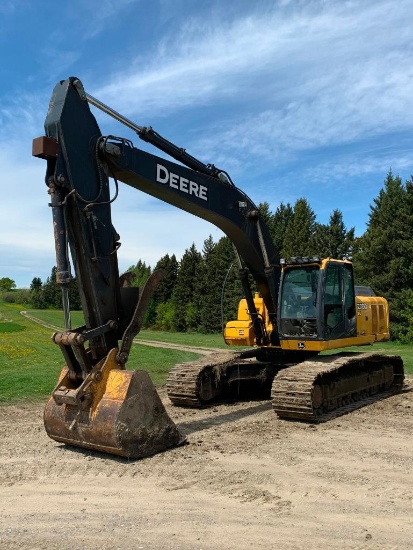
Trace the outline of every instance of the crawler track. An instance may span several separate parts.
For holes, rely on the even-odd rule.
[[[266,361],[257,361],[255,357],[256,351],[251,352],[231,353],[225,352],[211,354],[193,362],[175,365],[169,374],[166,385],[168,396],[174,405],[193,407],[200,407],[228,395],[235,386],[235,393],[240,393],[244,381],[249,385],[253,385],[255,390],[262,393],[267,386],[267,395],[269,396],[271,383],[276,371],[276,365]]]
[[[208,355],[194,362],[179,364],[172,369],[167,380],[167,394],[174,405],[190,407],[201,407],[217,400],[242,396],[242,388],[248,388],[250,397],[271,397],[274,410],[279,417],[309,422],[322,422],[349,412],[400,391],[403,385],[404,373],[401,357],[370,353],[344,353],[327,356],[316,356],[309,359],[298,355],[291,356],[280,354],[268,355],[267,359],[259,361],[256,357],[256,349],[247,352],[235,353],[221,352]]]
[[[404,377],[403,364],[400,357],[369,353],[344,353],[336,355],[317,357],[281,371],[274,379],[271,393],[273,408],[279,417],[310,422],[322,422],[341,415],[398,392],[402,389]]]

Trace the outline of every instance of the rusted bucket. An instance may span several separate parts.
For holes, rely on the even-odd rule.
[[[183,442],[185,438],[181,436],[178,429],[167,413],[157,392],[146,371],[131,371],[119,369],[119,365],[115,360],[118,349],[112,349],[106,359],[94,368],[89,378],[82,384],[82,388],[73,388],[69,379],[67,366],[63,368],[57,385],[44,410],[44,423],[47,434],[54,440],[72,445],[132,458],[142,458],[158,453]]]

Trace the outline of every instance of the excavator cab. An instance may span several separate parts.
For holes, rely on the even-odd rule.
[[[312,258],[293,258],[288,261],[282,260],[282,270],[278,313],[279,323],[279,333],[282,349],[296,349],[320,351],[337,348],[368,344],[389,339],[388,312],[388,303],[383,297],[356,297],[352,265],[350,261],[314,257]]]
[[[369,353],[342,352],[334,354],[318,355],[323,351],[371,344],[389,339],[389,318],[387,300],[359,287],[360,295],[356,295],[351,262],[320,257],[281,259],[282,272],[280,280],[277,322],[272,321],[259,294],[255,294],[253,308],[249,307],[245,298],[240,301],[237,320],[226,323],[225,338],[228,345],[255,345],[263,379],[267,368],[272,367],[271,397],[273,409],[279,417],[310,422],[324,421],[400,391],[405,377],[401,357]],[[262,324],[261,332],[267,335],[267,346],[258,346],[251,313],[254,308]],[[270,334],[277,332],[280,342],[274,346],[270,344]]]
[[[295,259],[283,263],[279,309],[280,328],[279,330],[281,339],[295,338],[328,341],[356,336],[355,309],[355,298],[352,266],[350,262],[327,259]]]
[[[255,308],[264,327],[264,332],[268,335],[275,331],[279,338],[279,344],[271,347],[294,351],[299,350],[317,353],[324,350],[360,345],[365,345],[389,339],[388,304],[384,298],[375,296],[356,296],[354,282],[352,265],[350,261],[327,258],[323,259],[316,257],[296,258],[288,260],[281,259],[281,272],[277,318],[277,326],[272,322],[261,296],[257,293],[254,298]],[[239,304],[237,320],[228,322],[224,331],[225,340],[228,345],[256,345],[256,336],[246,298],[242,299]]]

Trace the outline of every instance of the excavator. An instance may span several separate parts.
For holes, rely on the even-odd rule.
[[[387,301],[365,288],[356,294],[351,261],[314,256],[280,259],[258,208],[244,192],[235,186],[227,172],[211,164],[205,164],[163,137],[150,127],[139,126],[87,93],[78,77],[71,77],[55,85],[45,122],[45,135],[33,140],[33,155],[47,160],[46,183],[52,212],[56,257],[56,282],[61,285],[65,328],[51,337],[63,354],[65,364],[44,410],[44,423],[47,434],[55,441],[131,458],[143,458],[181,444],[184,438],[166,410],[146,370],[126,370],[134,337],[140,331],[147,306],[164,273],[160,270],[154,271],[143,288],[129,287],[127,274],[119,275],[117,255],[121,239],[112,224],[111,205],[117,196],[121,182],[212,223],[223,231],[233,243],[243,294],[236,319],[225,324],[224,338],[228,346],[241,346],[238,352],[225,351],[173,367],[167,379],[167,395],[175,406],[202,407],[218,399],[232,399],[246,388],[258,395],[261,390],[270,395],[275,413],[281,418],[312,422],[323,421],[399,391],[405,378],[401,357],[371,352],[331,352],[340,348],[368,345],[389,339]],[[110,135],[104,137],[91,110],[91,105],[111,116],[174,160],[154,155],[134,147],[130,140]],[[85,322],[83,326],[72,328],[68,287],[72,277],[71,268],[75,271]],[[111,178],[115,183],[112,197],[109,184]]]

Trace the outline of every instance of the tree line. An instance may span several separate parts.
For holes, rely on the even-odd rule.
[[[355,229],[346,227],[340,209],[333,210],[327,224],[318,223],[314,212],[305,197],[298,199],[294,205],[281,203],[272,213],[268,202],[257,205],[265,221],[276,249],[282,257],[318,255],[324,257],[353,260],[356,284],[371,286],[376,293],[389,299],[392,337],[401,341],[413,341],[413,184],[411,180],[404,183],[390,171],[378,196],[371,205],[366,232],[360,237],[355,237]],[[144,323],[145,327],[159,330],[194,331],[209,333],[221,331],[224,323],[236,317],[238,305],[242,292],[238,278],[233,246],[226,236],[215,242],[210,235],[204,242],[200,252],[193,243],[185,252],[179,262],[174,255],[162,257],[153,268],[141,260],[129,269],[133,286],[142,286],[154,270],[162,268],[165,272],[165,277],[152,297]],[[61,293],[56,282],[56,268],[53,268],[51,275],[44,283],[38,278],[33,279],[30,289],[31,301],[34,308],[61,307]],[[71,309],[81,308],[76,282],[71,281]]]

